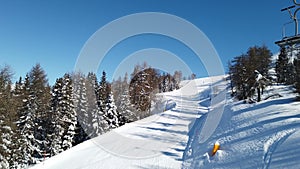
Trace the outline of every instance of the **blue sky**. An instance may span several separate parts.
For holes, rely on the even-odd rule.
[[[290,20],[289,16],[287,12],[280,12],[281,8],[292,5],[292,0],[230,0],[226,1],[196,0],[189,1],[177,0],[109,0],[101,1],[67,0],[63,1],[59,0],[44,1],[36,0],[29,0],[25,1],[17,0],[8,1],[4,0],[0,0],[0,66],[7,64],[11,66],[15,73],[15,81],[20,76],[24,76],[36,63],[40,63],[47,73],[50,84],[53,84],[56,78],[60,77],[67,72],[72,72],[78,56],[82,48],[88,39],[99,29],[110,22],[121,17],[131,14],[143,12],[160,12],[175,15],[184,19],[190,22],[204,32],[211,41],[218,53],[225,67],[228,60],[243,53],[245,53],[250,46],[265,44],[273,53],[277,53],[280,49],[273,43],[277,40],[280,40],[281,36],[282,25]],[[166,37],[148,34],[132,37],[123,41],[114,47],[105,58],[98,71],[99,75],[104,69],[107,73],[110,81],[119,63],[127,56],[137,51],[149,48],[158,48],[169,51],[181,57],[198,77],[207,76],[207,73],[195,55],[190,49],[174,39]]]

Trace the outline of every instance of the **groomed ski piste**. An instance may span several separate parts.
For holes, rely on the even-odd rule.
[[[127,168],[148,169],[211,168],[300,168],[300,155],[299,151],[300,143],[300,102],[295,101],[295,95],[290,87],[277,85],[266,88],[263,98],[269,98],[258,103],[249,104],[230,98],[229,90],[224,76],[217,76],[192,80],[183,82],[183,87],[178,90],[162,94],[166,104],[160,112],[142,120],[127,124],[95,138],[82,143],[62,153],[31,167],[31,169],[112,169]],[[211,152],[215,142],[220,142],[220,148],[213,157]]]

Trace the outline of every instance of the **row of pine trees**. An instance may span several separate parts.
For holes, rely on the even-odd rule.
[[[270,50],[265,46],[255,46],[249,48],[246,54],[243,54],[234,58],[229,64],[229,77],[231,81],[231,85],[232,95],[241,100],[246,100],[251,102],[256,101],[262,101],[261,96],[263,93],[266,86],[276,83],[278,84],[293,85],[296,89],[296,90],[300,95],[300,53],[296,53],[292,52],[288,53],[286,48],[282,48],[277,60],[275,64],[271,61],[272,54]],[[275,68],[275,75],[270,70]],[[291,57],[292,53],[294,53],[295,57]],[[252,98],[256,94],[257,98]]]
[[[99,81],[95,73],[89,73],[85,75],[81,73],[67,73],[62,77],[58,78],[52,87],[48,83],[46,73],[39,64],[35,65],[24,78],[22,76],[16,83],[12,84],[13,74],[11,69],[8,65],[0,69],[0,131],[1,135],[0,142],[0,168],[24,168],[29,165],[37,163],[62,152],[80,143],[123,125],[143,118],[151,115],[152,106],[160,101],[155,97],[155,93],[172,91],[179,88],[179,83],[182,77],[182,73],[178,71],[171,75],[152,68],[145,63],[143,66],[136,65],[134,71],[130,76],[130,81],[127,72],[124,77],[109,83],[106,79],[106,74],[104,70]]]
[[[1,69],[0,82],[0,128],[1,137],[0,140],[0,160],[1,168],[24,168],[30,164],[34,164],[47,158],[62,152],[88,139],[95,137],[121,125],[125,124],[125,117],[118,112],[114,102],[111,90],[111,86],[106,80],[106,75],[104,71],[99,83],[94,73],[90,73],[86,76],[79,74],[66,74],[62,77],[57,79],[54,85],[50,87],[47,80],[45,72],[38,63],[24,78],[21,78],[12,86],[12,76],[11,71],[8,66]]]

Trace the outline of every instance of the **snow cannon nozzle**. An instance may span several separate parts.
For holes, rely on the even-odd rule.
[[[220,143],[217,141],[216,141],[213,148],[212,153],[211,151],[211,156],[214,156],[216,153],[220,148]]]

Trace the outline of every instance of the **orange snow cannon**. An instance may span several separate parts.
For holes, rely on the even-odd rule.
[[[220,148],[220,145],[217,141],[214,145],[213,149],[211,153],[211,154],[213,157]]]

